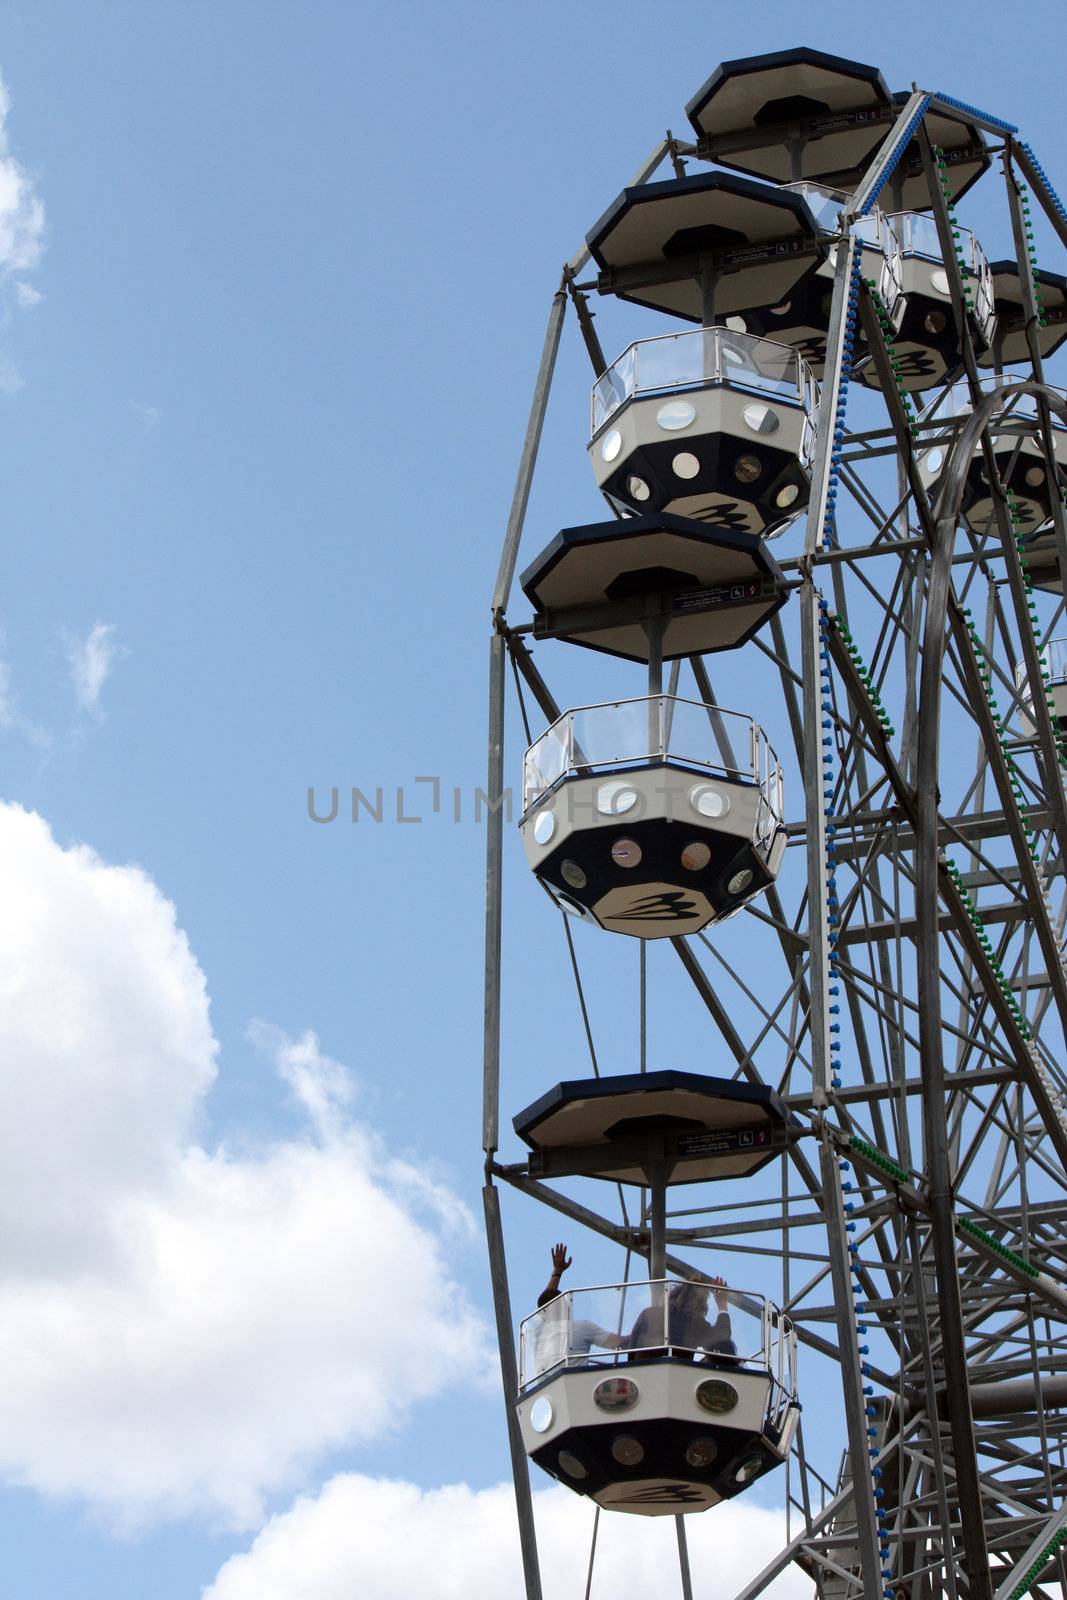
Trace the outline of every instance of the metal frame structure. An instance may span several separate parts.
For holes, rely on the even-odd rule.
[[[748,908],[746,936],[765,941],[758,993],[731,963],[728,941],[703,935],[669,942],[737,1076],[778,1089],[802,1126],[777,1163],[779,1189],[670,1212],[664,1188],[641,1192],[642,1215],[612,1220],[499,1156],[506,679],[552,723],[562,712],[529,648],[530,625],[508,621],[509,598],[560,338],[570,307],[597,376],[608,368],[589,310],[584,248],[568,264],[553,298],[491,610],[483,1133],[487,1238],[528,1600],[542,1596],[529,1476],[513,1408],[519,1382],[499,1197],[503,1183],[649,1263],[647,1276],[709,1277],[690,1257],[709,1250],[775,1258],[801,1345],[840,1372],[845,1460],[818,1466],[799,1431],[786,1485],[795,1532],[737,1600],[752,1600],[793,1561],[826,1599],[889,1595],[895,1600],[1016,1600],[1025,1592],[1067,1595],[1067,1211],[1067,970],[1064,966],[1065,757],[1042,677],[1041,648],[1062,624],[1062,600],[1040,616],[992,443],[996,415],[1013,392],[1035,397],[1047,467],[1056,483],[1052,419],[1067,423],[1067,405],[1045,381],[1025,197],[1028,189],[1065,245],[1067,218],[1034,154],[1007,123],[966,106],[967,117],[995,142],[1017,249],[1031,371],[992,393],[981,385],[949,204],[923,120],[929,111],[960,108],[951,98],[915,90],[900,109],[841,222],[812,483],[801,554],[780,562],[794,594],[763,635],[747,645],[773,667],[804,793],[789,792],[792,875]],[[945,423],[913,415],[898,383],[876,296],[861,279],[855,227],[887,188],[904,149],[919,139],[964,359],[948,379],[969,385],[973,410],[957,430],[934,504],[920,481],[918,458]],[[885,424],[853,432],[846,410],[852,336],[860,323],[881,379]],[[988,532],[971,532],[959,517],[965,476],[980,450],[996,510]],[[642,184],[668,159],[677,175],[702,150],[667,135],[631,181]],[[594,1072],[599,1071],[576,941],[562,918]],[[699,698],[714,709],[713,660],[688,662]],[[1061,573],[1067,573],[1065,508],[1054,495],[1052,537]],[[681,1595],[694,1593],[682,1517],[677,1518]],[[641,1062],[651,959],[640,945]],[[1016,732],[1024,697],[1033,736]]]

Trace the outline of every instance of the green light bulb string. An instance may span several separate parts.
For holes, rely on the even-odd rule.
[[[829,613],[824,597],[817,593],[819,624],[819,661],[821,700],[821,763],[825,840],[826,916],[829,959],[829,1051],[832,1088],[841,1088],[840,968],[838,951],[840,915],[836,875],[836,822],[833,808],[834,788],[834,730],[829,638],[831,624],[841,630],[841,620]],[[867,1442],[885,1600],[893,1599],[890,1535],[885,1509],[872,1368],[869,1362],[868,1324],[864,1319],[867,1308],[863,1295],[857,1233],[855,1186],[848,1176],[841,1179],[857,1351],[863,1382]],[[842,1174],[850,1174],[852,1165],[843,1156],[837,1163]],[[859,659],[850,635],[845,642],[854,660]],[[889,721],[878,701],[880,719],[884,728]],[[873,702],[876,692],[865,676]]]
[[[960,245],[961,229],[955,210],[947,175],[948,167],[943,148],[939,146],[934,146],[934,157],[952,235],[954,251],[961,277],[963,297],[968,310],[973,314],[975,309],[968,274],[968,264]]]
[[[918,425],[910,394],[903,382],[904,368],[897,351],[891,321],[874,279],[865,280],[882,334],[888,361],[905,415],[908,428],[913,441],[917,441]]]

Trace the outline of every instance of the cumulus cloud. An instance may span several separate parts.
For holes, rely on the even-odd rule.
[[[38,266],[44,249],[45,213],[31,173],[21,164],[12,151],[7,125],[10,108],[10,96],[5,83],[0,77],[0,286],[0,325],[7,325],[12,309],[29,310],[43,298],[39,291],[21,275],[30,272]],[[18,363],[6,351],[0,354],[0,394],[11,399],[25,385]]]
[[[445,1262],[471,1224],[454,1196],[444,1218],[432,1186],[423,1193],[353,1110],[358,1084],[308,1033],[296,1040],[260,1024],[257,1040],[293,1090],[300,1123],[289,1135],[239,1150],[207,1146],[200,1127],[217,1060],[205,979],[170,903],[141,869],[107,864],[85,846],[61,848],[39,816],[8,804],[0,807],[0,1204],[4,1252],[0,1283],[0,1470],[8,1481],[50,1494],[79,1496],[123,1524],[201,1513],[233,1527],[254,1528],[262,1519],[265,1495],[292,1490],[323,1452],[365,1444],[401,1423],[409,1405],[486,1367],[483,1329]],[[390,1316],[383,1319],[376,1285],[389,1278]]]
[[[350,1071],[322,1051],[315,1033],[308,1031],[298,1039],[289,1038],[284,1031],[260,1019],[254,1019],[248,1030],[251,1040],[263,1054],[272,1059],[279,1073],[318,1128],[324,1132],[334,1131],[355,1096],[355,1081]]]
[[[379,1600],[412,1593],[422,1600],[495,1600],[524,1593],[511,1486],[475,1491],[462,1484],[427,1491],[408,1483],[344,1473],[331,1479],[317,1496],[300,1497],[291,1510],[270,1520],[247,1551],[227,1561],[201,1600]],[[784,1540],[784,1516],[739,1499],[686,1520],[695,1593],[732,1594],[765,1565]],[[680,1592],[674,1519],[650,1519],[606,1513],[600,1520],[591,1600],[641,1600]],[[589,1502],[559,1488],[535,1494],[542,1578],[546,1594],[583,1594],[594,1512]],[[797,1569],[789,1569],[764,1592],[774,1600],[808,1600],[813,1586]]]
[[[11,101],[6,84],[0,78],[0,268],[8,273],[28,271],[38,265],[43,251],[45,220],[43,204],[36,192],[32,177],[12,153],[7,124]]]
[[[66,635],[66,643],[73,687],[79,706],[92,717],[101,716],[100,696],[115,662],[128,652],[116,641],[114,625],[96,622],[83,640]]]

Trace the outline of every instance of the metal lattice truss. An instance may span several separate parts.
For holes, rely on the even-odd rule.
[[[963,367],[948,377],[970,387],[969,415],[947,426],[935,397],[915,416],[898,388],[875,293],[860,279],[852,232],[839,237],[813,485],[803,554],[782,564],[795,595],[753,644],[778,683],[795,759],[788,865],[778,884],[744,912],[746,948],[760,939],[759,970],[743,970],[718,932],[670,943],[704,1010],[714,1047],[741,1077],[779,1089],[798,1120],[798,1134],[762,1189],[691,1191],[667,1220],[668,1268],[690,1276],[772,1261],[804,1348],[839,1374],[843,1424],[837,1460],[815,1461],[799,1429],[787,1481],[792,1537],[743,1595],[754,1598],[792,1561],[807,1571],[821,1596],[1007,1596],[1067,1592],[1060,1540],[1067,1525],[1067,1166],[1067,971],[1063,963],[1067,818],[1059,733],[1046,700],[1040,651],[1062,626],[1062,603],[1048,599],[1038,621],[1026,558],[992,446],[1010,392],[980,386],[950,212],[922,121],[931,97],[911,96],[852,203],[855,222],[888,182],[905,144],[919,134],[961,340]],[[516,1392],[514,1338],[499,1213],[500,1180],[643,1258],[649,1255],[648,1215],[604,1215],[498,1157],[503,818],[497,809],[490,822],[485,1086],[486,1213],[528,1596],[541,1594],[527,1469],[510,1402]],[[560,710],[528,646],[528,626],[509,624],[506,608],[557,348],[569,305],[598,371],[606,367],[587,307],[583,253],[569,265],[554,300],[495,597],[491,665],[489,794],[504,792],[504,689],[513,674],[522,708],[554,718]],[[969,113],[996,138],[1018,251],[1031,362],[1023,383],[1053,483],[1053,419],[1064,407],[1044,381],[1024,207],[1027,184],[1065,244],[1067,224],[1032,155],[996,120]],[[848,357],[855,328],[865,332],[882,380],[885,422],[861,433],[847,429]],[[981,451],[994,509],[983,531],[960,520],[961,474]],[[718,705],[714,658],[694,658],[680,670],[708,706]],[[562,922],[592,1063],[599,1067],[575,940]],[[919,463],[936,438],[951,461],[931,502]],[[1064,509],[1057,497],[1049,535],[1061,572],[1067,571]],[[669,138],[633,180],[643,183],[667,156],[678,168],[688,149]],[[682,1593],[692,1592],[682,1522],[678,1521]],[[654,962],[640,946],[641,1010]]]

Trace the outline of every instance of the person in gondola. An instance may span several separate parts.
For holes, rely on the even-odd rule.
[[[727,1289],[723,1278],[712,1278],[708,1284],[685,1281],[667,1285],[666,1332],[669,1349],[691,1361],[698,1351],[735,1357],[738,1351],[733,1341]],[[626,1341],[628,1350],[645,1354],[668,1354],[668,1349],[662,1345],[664,1317],[662,1308],[652,1304],[640,1313]],[[713,1324],[708,1319],[708,1305],[713,1291],[718,1315]]]
[[[604,1350],[617,1350],[626,1346],[626,1337],[602,1328],[591,1320],[570,1318],[570,1309],[560,1290],[561,1275],[572,1265],[564,1243],[557,1243],[551,1250],[552,1271],[545,1288],[538,1297],[538,1306],[543,1315],[536,1343],[538,1369],[543,1372],[563,1361],[581,1360],[589,1354],[594,1345]]]

